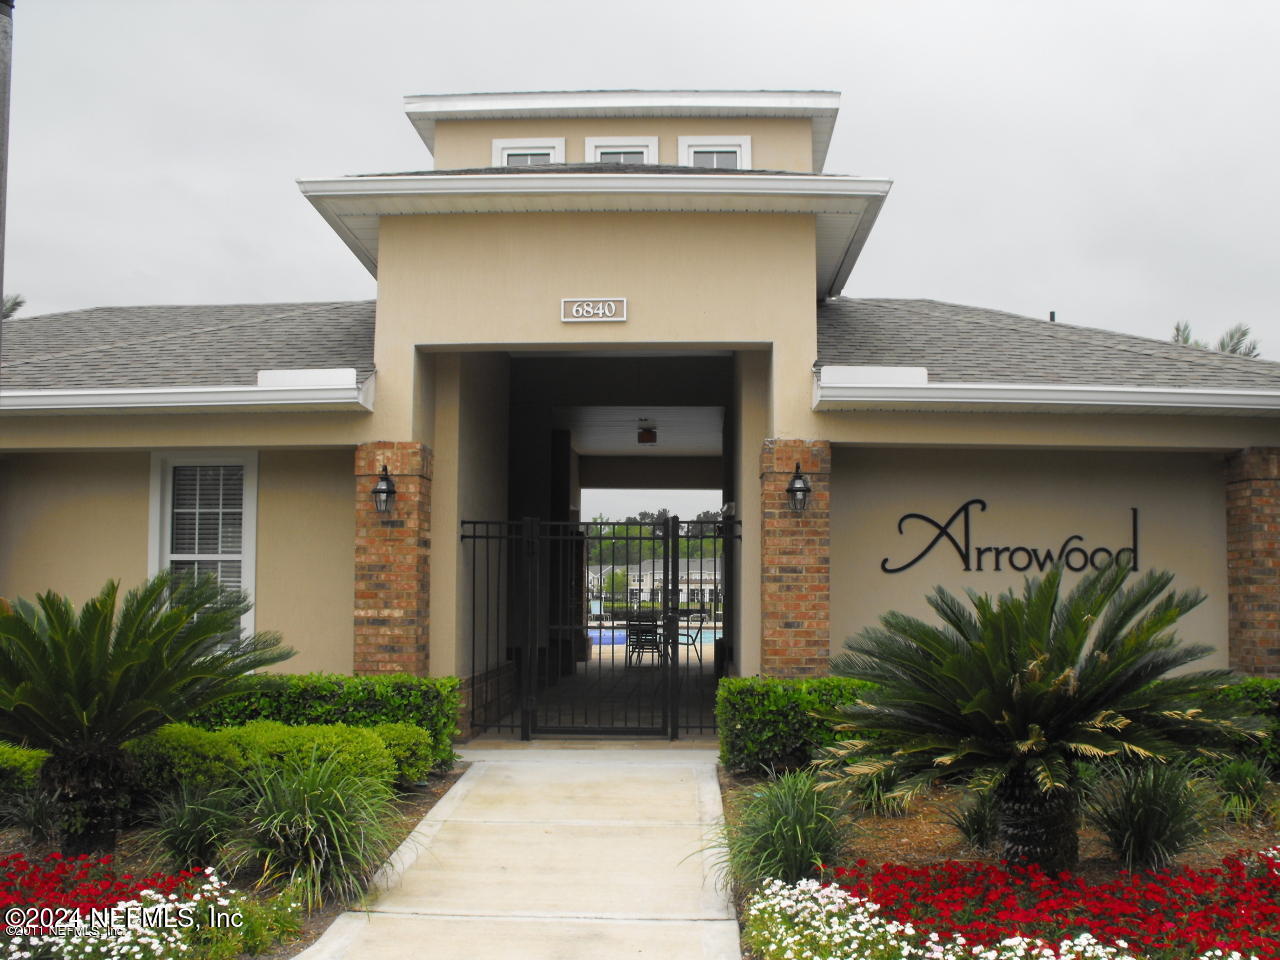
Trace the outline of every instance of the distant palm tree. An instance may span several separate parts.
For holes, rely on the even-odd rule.
[[[25,297],[20,294],[10,294],[4,296],[2,304],[0,304],[0,320],[6,320],[12,318],[25,304]]]
[[[1207,342],[1193,339],[1189,323],[1184,321],[1176,324],[1171,341],[1204,349],[1251,358],[1259,358],[1260,352],[1257,341],[1250,339],[1251,331],[1247,324],[1239,323],[1229,328],[1219,339],[1216,345],[1211,348]]]

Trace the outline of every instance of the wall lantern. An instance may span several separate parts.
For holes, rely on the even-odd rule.
[[[657,443],[657,428],[650,420],[640,420],[637,433],[637,443],[643,445],[652,445]]]
[[[372,496],[377,513],[383,515],[388,514],[391,510],[396,494],[396,489],[394,481],[390,476],[386,464],[381,467],[380,477],[372,490]]]
[[[792,510],[800,512],[806,509],[811,491],[811,487],[806,477],[802,473],[798,462],[787,486],[786,491],[789,503]]]

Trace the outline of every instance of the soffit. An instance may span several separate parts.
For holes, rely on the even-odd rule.
[[[679,174],[527,174],[415,175],[299,180],[300,189],[371,273],[376,276],[380,218],[387,216],[541,212],[651,212],[802,213],[816,216],[816,296],[821,299],[840,294],[889,191],[891,180],[817,175],[779,175],[687,176]]]

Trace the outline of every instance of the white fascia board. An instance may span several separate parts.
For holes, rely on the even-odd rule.
[[[370,376],[364,383],[339,386],[292,385],[134,388],[45,390],[0,390],[0,413],[55,413],[168,410],[190,412],[203,408],[244,408],[304,411],[317,410],[372,411],[374,377]]]
[[[891,179],[799,174],[750,175],[553,173],[540,171],[534,174],[418,175],[298,179],[299,188],[308,199],[422,195],[500,194],[543,195],[570,194],[712,194],[732,196],[861,197],[884,198],[893,184]]]
[[[816,411],[891,409],[962,409],[976,407],[1068,412],[1080,408],[1125,408],[1152,413],[1235,413],[1258,415],[1280,414],[1280,391],[1158,388],[1093,385],[946,383],[910,384],[855,383],[847,372],[851,367],[823,366],[815,378],[812,408]]]

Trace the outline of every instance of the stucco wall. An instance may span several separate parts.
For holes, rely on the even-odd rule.
[[[259,457],[258,492],[256,629],[281,631],[286,643],[298,651],[296,656],[273,669],[295,673],[318,671],[350,673],[353,655],[354,537],[355,517],[353,507],[355,492],[351,450],[263,451]]]
[[[665,344],[679,347],[774,344],[774,368],[790,372],[792,401],[807,403],[811,367],[816,355],[814,304],[815,238],[811,215],[633,213],[629,214],[494,214],[474,217],[430,216],[385,218],[381,227],[378,332],[375,350],[379,381],[375,429],[384,437],[422,436],[421,411],[411,402],[417,366],[412,345],[557,345],[586,348],[614,345]],[[561,297],[627,296],[629,319],[624,323],[562,323],[559,317]]]
[[[440,121],[436,123],[435,168],[439,170],[489,167],[492,161],[492,143],[493,139],[565,137],[565,163],[584,163],[585,137],[659,137],[659,163],[674,164],[678,162],[678,136],[751,136],[752,167],[756,169],[812,172],[812,123],[806,118],[744,118],[569,118],[480,121]]]
[[[0,458],[0,596],[32,598],[36,593],[52,589],[69,596],[78,605],[97,593],[109,578],[120,580],[123,587],[131,587],[147,577],[148,510],[150,458],[145,452],[14,454]]]
[[[900,573],[885,573],[880,564],[898,567],[910,562],[939,531],[921,520],[906,520],[899,535],[898,522],[906,513],[920,513],[943,523],[971,497],[985,500],[986,510],[969,509],[971,547],[1022,546],[1058,554],[1069,535],[1082,536],[1067,547],[1124,549],[1131,543],[1131,508],[1138,507],[1138,562],[1141,569],[1164,568],[1176,572],[1178,588],[1199,587],[1209,599],[1183,621],[1180,633],[1185,639],[1212,644],[1219,652],[1204,665],[1226,666],[1227,593],[1226,589],[1225,494],[1221,458],[1198,454],[1031,451],[884,450],[844,447],[834,450],[831,502],[832,524],[832,649],[837,653],[846,637],[876,622],[879,615],[891,609],[932,618],[924,597],[937,584],[956,592],[968,587],[994,594],[1022,582],[1024,574],[1009,569],[1010,553],[1001,554],[1001,572],[994,571],[994,552],[982,555],[983,571],[964,572],[957,549],[944,538],[922,560]],[[963,515],[948,530],[963,543]],[[1082,554],[1074,553],[1069,560],[1079,566]],[[1028,556],[1018,553],[1016,563],[1025,565]]]
[[[471,671],[471,551],[462,549],[459,537],[462,520],[503,520],[507,510],[507,358],[498,355],[446,353],[434,357],[434,434],[438,443],[433,468],[431,535],[432,539],[430,589],[430,668],[433,675],[469,675]],[[497,611],[503,599],[494,593],[490,598]]]

